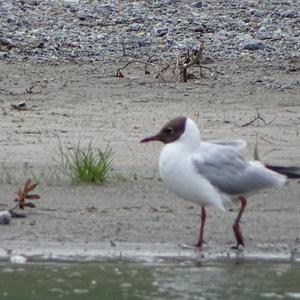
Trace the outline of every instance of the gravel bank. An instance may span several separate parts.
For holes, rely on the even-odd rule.
[[[255,58],[266,59],[282,58],[287,59],[299,58],[300,40],[300,23],[299,2],[295,0],[275,1],[241,1],[237,0],[219,1],[180,1],[174,0],[152,1],[82,1],[78,0],[70,1],[37,0],[21,1],[12,0],[0,2],[0,60],[15,61],[72,61],[95,62],[100,61],[111,62],[137,57],[141,58],[156,54],[163,55],[167,57],[177,56],[180,49],[187,48],[195,48],[200,40],[205,43],[205,55],[214,60],[251,59]]]

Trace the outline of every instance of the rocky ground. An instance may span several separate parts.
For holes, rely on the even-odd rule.
[[[166,57],[177,55],[179,50],[187,47],[196,48],[199,41],[205,42],[206,54],[210,59],[244,59],[253,56],[252,51],[256,51],[255,57],[266,59],[299,57],[300,41],[299,43],[300,21],[299,4],[298,0],[272,1],[256,1],[252,0],[244,1],[235,0],[221,1],[182,1],[174,0],[152,1],[87,1],[39,0],[17,1],[1,1],[0,8],[1,33],[0,46],[0,58],[11,61],[29,60],[40,61],[80,61],[91,62],[102,61],[115,62],[124,56],[131,57],[147,57],[157,53]],[[5,48],[11,49],[8,53]]]
[[[211,257],[232,255],[230,248],[234,241],[231,225],[237,212],[237,206],[230,207],[226,214],[209,208],[206,232],[206,244],[202,253],[183,250],[177,245],[194,242],[197,238],[199,221],[199,208],[170,194],[159,179],[157,162],[161,144],[139,145],[140,139],[159,130],[168,119],[183,114],[192,117],[200,127],[204,139],[233,137],[245,139],[249,145],[245,155],[251,159],[256,140],[262,161],[290,165],[300,165],[299,42],[299,6],[296,1],[267,2],[257,1],[226,1],[222,2],[186,1],[129,2],[67,1],[7,1],[0,4],[1,33],[0,46],[0,103],[1,107],[0,150],[0,210],[13,206],[13,194],[29,176],[41,182],[37,190],[41,196],[36,209],[28,210],[26,219],[13,219],[10,225],[0,225],[0,257],[6,258],[14,254],[51,258],[82,257],[93,258],[119,256],[121,252],[129,257],[152,256],[202,256]],[[246,241],[245,256],[298,258],[300,246],[299,228],[300,198],[299,181],[295,180],[278,191],[262,192],[250,198],[242,225]],[[109,144],[113,151],[113,169],[110,179],[103,186],[73,185],[58,171],[59,141],[66,151],[75,147],[79,142],[84,148],[92,139],[94,148],[104,148]],[[197,78],[184,83],[177,83],[171,77],[167,83],[143,72],[143,66],[130,65],[123,73],[124,78],[114,78],[118,66],[133,58],[143,60],[155,53],[169,60],[176,59],[180,48],[194,46],[200,41],[205,43],[205,56],[213,73],[205,72],[206,78],[201,78],[197,67],[190,70]],[[27,110],[15,110],[11,105],[26,102]]]

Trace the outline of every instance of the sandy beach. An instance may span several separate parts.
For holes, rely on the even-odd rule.
[[[198,234],[200,208],[194,204],[186,202],[169,193],[159,178],[158,163],[160,144],[142,145],[138,142],[143,137],[157,132],[166,121],[178,115],[186,115],[194,119],[200,127],[203,139],[232,138],[243,138],[249,144],[244,156],[252,159],[256,139],[261,161],[285,165],[300,165],[300,146],[299,61],[277,60],[271,62],[250,60],[246,62],[216,62],[209,65],[215,75],[185,83],[166,83],[143,74],[142,69],[133,66],[124,72],[125,78],[117,78],[113,76],[117,68],[115,64],[67,64],[1,63],[0,88],[1,121],[0,142],[1,146],[0,157],[1,167],[0,210],[13,206],[13,194],[26,179],[30,177],[40,182],[37,190],[41,197],[35,209],[25,209],[26,219],[13,219],[10,225],[0,225],[0,258],[6,259],[15,254],[21,254],[29,257],[89,259],[116,257],[122,252],[126,258],[137,258],[143,256],[228,257],[235,253],[229,248],[235,243],[231,227],[238,209],[234,204],[225,214],[209,207],[205,236],[206,243],[202,252],[182,249],[179,245],[196,242]],[[245,256],[285,257],[289,259],[298,255],[300,248],[300,181],[295,179],[279,190],[261,192],[251,197],[242,221],[242,227],[245,237]],[[73,184],[66,178],[57,175],[58,146],[60,141],[64,150],[73,148],[77,145],[87,146],[92,139],[93,147],[104,149],[109,143],[113,152],[113,170],[107,182],[100,186]],[[25,111],[14,110],[10,105],[24,100],[29,109]],[[251,123],[258,115],[262,118]]]

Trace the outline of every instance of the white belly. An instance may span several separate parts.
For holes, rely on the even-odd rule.
[[[188,201],[196,203],[202,206],[213,205],[223,210],[224,210],[223,201],[220,195],[210,183],[209,181],[197,173],[192,164],[191,158],[187,155],[185,156],[181,155],[179,156],[177,151],[174,151],[174,147],[170,147],[167,144],[162,151],[160,156],[159,165],[160,175],[163,181],[165,182],[169,189],[180,197]]]

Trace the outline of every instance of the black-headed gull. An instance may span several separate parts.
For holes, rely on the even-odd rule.
[[[244,246],[244,242],[239,223],[247,203],[246,196],[258,190],[262,189],[282,186],[286,182],[287,177],[294,178],[300,178],[299,167],[280,167],[269,165],[264,165],[258,161],[246,161],[239,152],[247,144],[242,140],[205,142],[201,140],[200,132],[198,126],[189,118],[181,116],[168,122],[156,135],[144,138],[141,143],[153,141],[159,141],[164,143],[165,145],[160,154],[159,165],[159,170],[161,178],[165,182],[169,189],[183,199],[199,204],[201,207],[201,222],[199,239],[195,246],[201,248],[203,244],[203,237],[206,215],[205,206],[212,205],[224,211],[224,203],[234,200],[240,200],[241,206],[238,215],[233,225],[233,229],[237,243],[236,248],[239,248],[240,245]]]

